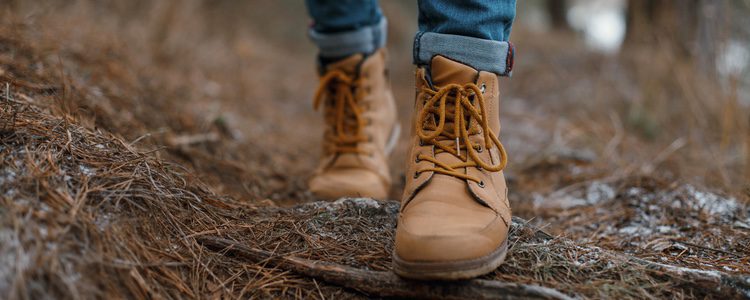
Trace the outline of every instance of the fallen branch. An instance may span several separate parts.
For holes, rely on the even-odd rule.
[[[735,298],[750,298],[750,276],[744,276],[732,275],[717,271],[711,271],[694,269],[653,262],[635,257],[626,257],[630,262],[644,266],[650,271],[661,273],[671,279],[678,280],[697,288],[707,290],[711,290],[718,294]],[[610,255],[618,255],[612,253]]]
[[[712,270],[701,270],[655,262],[595,247],[588,247],[582,246],[579,248],[603,253],[615,261],[625,261],[645,268],[645,270],[670,279],[671,281],[678,282],[696,289],[707,291],[712,291],[712,293],[733,298],[750,298],[750,276],[746,276],[732,275],[718,271]],[[520,229],[533,230],[535,237],[550,241],[554,238],[542,230],[530,225],[526,220],[517,217],[513,217],[513,225]]]
[[[301,275],[319,279],[332,284],[356,290],[372,296],[387,297],[403,297],[433,299],[572,299],[556,290],[540,286],[478,279],[452,282],[430,282],[405,280],[390,272],[364,270],[329,262],[317,261],[290,256],[279,256],[267,251],[251,248],[231,240],[214,237],[200,237],[196,240],[206,247],[215,251],[220,251],[225,255],[238,257],[256,263],[263,261],[270,266],[292,271]]]
[[[219,134],[214,132],[209,133],[188,135],[173,136],[167,137],[167,144],[172,147],[179,147],[188,146],[196,144],[209,143],[216,142],[220,140]]]
[[[363,270],[328,262],[317,261],[275,254],[262,250],[251,248],[235,241],[214,237],[198,237],[197,241],[207,248],[254,262],[266,261],[273,266],[325,281],[332,284],[360,291],[369,295],[385,297],[410,297],[452,299],[456,298],[489,299],[537,298],[546,299],[564,299],[569,297],[556,290],[539,286],[476,279],[462,282],[423,282],[404,280],[392,273]],[[586,246],[576,246],[581,250],[600,253],[603,259],[630,264],[655,276],[664,278],[683,287],[702,291],[718,297],[735,298],[750,298],[750,276],[734,275],[714,270],[702,270],[659,263],[602,248]],[[556,239],[566,243],[575,243],[570,240],[552,236],[521,218],[513,217],[513,232],[525,231],[532,234],[535,238],[548,241]],[[372,200],[351,202],[341,201],[308,204],[331,210],[342,209],[346,204],[373,207],[377,207],[385,203]]]

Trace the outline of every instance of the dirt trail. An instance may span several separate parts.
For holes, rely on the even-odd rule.
[[[247,259],[204,246],[200,241],[215,237],[263,252],[330,263],[376,272],[389,272],[397,202],[365,199],[319,202],[306,190],[306,181],[316,162],[321,120],[309,103],[315,86],[314,51],[304,38],[304,11],[291,11],[288,18],[275,18],[263,13],[301,6],[290,1],[234,6],[224,2],[140,2],[98,5],[78,0],[72,3],[18,4],[1,12],[7,16],[0,21],[0,270],[0,291],[12,298],[85,298],[114,296],[164,298],[240,298],[244,297],[331,298],[395,295],[328,279],[267,259]],[[512,157],[508,170],[512,205],[516,219],[508,263],[480,281],[539,286],[573,297],[596,298],[750,298],[750,210],[747,193],[713,189],[687,180],[692,168],[677,151],[690,142],[669,138],[647,140],[623,130],[628,71],[613,60],[587,52],[562,37],[537,37],[520,26],[517,43],[523,50],[513,80],[503,80],[502,139]],[[383,3],[393,28],[390,36],[392,79],[403,127],[409,128],[413,75],[408,52],[412,30],[410,5]],[[401,143],[390,161],[395,179],[400,177],[405,143]],[[398,199],[402,184],[396,180],[390,199]],[[589,101],[588,96],[610,99],[606,102]],[[570,65],[579,69],[571,80]]]

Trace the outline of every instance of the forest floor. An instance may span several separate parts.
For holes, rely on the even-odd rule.
[[[516,30],[519,59],[513,79],[503,79],[502,140],[511,156],[507,172],[514,218],[508,260],[499,269],[474,281],[449,284],[403,281],[391,275],[390,254],[399,202],[356,198],[322,203],[307,191],[306,182],[317,161],[322,121],[310,102],[315,85],[314,51],[304,37],[304,11],[290,12],[297,20],[273,18],[263,13],[301,5],[294,0],[226,8],[229,4],[136,1],[102,4],[78,1],[0,8],[0,142],[0,291],[11,298],[247,298],[350,298],[400,296],[492,297],[593,298],[750,298],[750,198],[745,171],[733,143],[720,144],[747,129],[728,130],[726,105],[717,109],[696,99],[712,96],[711,89],[695,89],[681,71],[670,84],[653,83],[655,74],[676,72],[673,68],[640,73],[628,67],[640,58],[613,58],[589,52],[565,35]],[[403,126],[407,126],[413,97],[413,67],[410,63],[411,11],[393,3],[383,3],[390,18],[392,82]],[[661,97],[664,89],[682,90],[688,104],[666,108],[638,102],[642,94]],[[390,162],[394,178],[401,178],[406,143],[401,142]],[[396,180],[389,199],[399,200],[403,180]]]

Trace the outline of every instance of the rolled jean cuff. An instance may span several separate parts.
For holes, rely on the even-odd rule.
[[[515,50],[511,42],[503,41],[496,41],[457,35],[436,33],[432,32],[418,32],[415,38],[413,51],[414,61],[415,65],[429,65],[434,56],[440,55],[470,66],[480,71],[485,71],[494,73],[500,76],[510,76],[513,66]]]
[[[352,55],[358,53],[372,53],[385,45],[387,30],[387,21],[384,16],[378,23],[360,28],[355,30],[335,33],[320,33],[310,28],[309,36],[313,42],[319,49],[319,55],[322,57],[342,57]]]

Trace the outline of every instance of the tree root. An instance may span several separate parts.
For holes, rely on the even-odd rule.
[[[205,236],[196,238],[197,242],[214,251],[256,263],[264,262],[273,267],[292,271],[298,274],[322,280],[328,283],[355,290],[371,296],[445,299],[570,299],[570,297],[555,289],[534,285],[477,279],[451,282],[427,281],[416,281],[404,279],[390,272],[365,270],[330,262],[310,260],[291,256],[279,255],[268,251],[252,248],[235,241],[218,237]],[[709,294],[732,298],[750,298],[750,276],[731,275],[718,271],[700,270],[654,262],[600,248],[583,246],[582,249],[598,252],[614,261],[622,261],[641,268],[655,276],[662,277],[686,287],[705,291]],[[524,219],[513,217],[514,230],[531,230],[536,238],[544,240],[558,239],[531,225]]]
[[[208,248],[228,256],[233,256],[251,261],[255,263],[263,261],[270,266],[292,271],[298,274],[322,280],[328,283],[355,290],[371,296],[388,297],[402,297],[432,299],[572,299],[561,292],[540,286],[478,279],[452,282],[416,281],[403,279],[391,272],[364,270],[328,262],[310,260],[291,256],[280,256],[264,250],[251,248],[231,240],[214,237],[198,237],[197,241]]]

